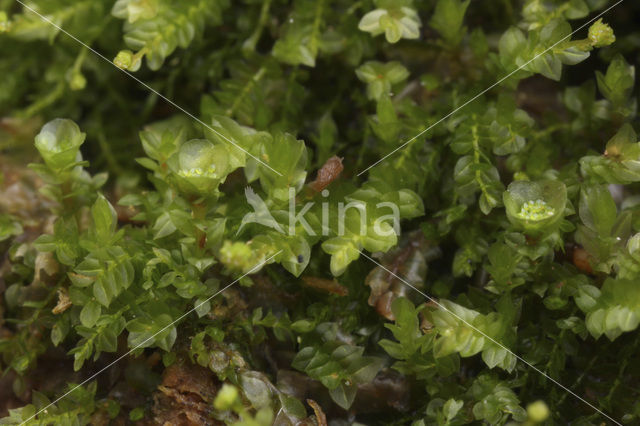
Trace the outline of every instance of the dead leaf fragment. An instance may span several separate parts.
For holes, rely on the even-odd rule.
[[[590,256],[588,252],[584,248],[580,247],[575,247],[573,250],[572,259],[575,266],[580,270],[588,274],[593,274],[593,269],[590,262]]]
[[[344,168],[341,157],[333,156],[327,160],[323,166],[319,169],[315,180],[308,185],[316,192],[321,192],[332,182],[339,177]]]
[[[54,256],[53,252],[39,252],[36,257],[35,261],[34,272],[34,278],[32,284],[38,284],[44,281],[42,272],[44,272],[48,277],[52,277],[58,273],[59,269],[59,265]]]
[[[58,291],[58,302],[56,306],[52,310],[52,314],[60,314],[67,310],[68,308],[72,306],[72,303],[67,292],[66,288],[59,288]]]
[[[399,247],[387,253],[380,262],[384,267],[378,266],[371,270],[365,279],[365,284],[371,288],[368,304],[376,309],[379,314],[389,320],[395,320],[391,307],[393,301],[399,297],[405,297],[410,290],[408,283],[415,288],[423,288],[428,266],[428,262],[439,255],[439,249],[433,246],[425,240],[420,231],[409,235],[408,239]]]

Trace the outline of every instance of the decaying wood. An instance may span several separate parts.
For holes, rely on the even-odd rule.
[[[219,386],[215,384],[210,371],[197,365],[177,363],[170,366],[165,370],[162,383],[158,387],[158,392],[154,396],[154,405],[153,409],[154,423],[167,426],[172,425],[186,426],[207,425],[216,426],[225,424],[212,418],[213,402]]]

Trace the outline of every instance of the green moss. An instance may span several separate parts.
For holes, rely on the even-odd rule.
[[[504,1],[418,0],[242,0],[123,0],[0,2],[0,171],[0,368],[8,400],[5,424],[82,424],[174,421],[172,413],[239,425],[322,424],[326,412],[330,424],[437,425],[638,422],[638,328],[640,324],[640,146],[637,135],[637,29],[628,18],[640,10],[636,2],[624,2],[599,17],[614,2],[605,0]]]

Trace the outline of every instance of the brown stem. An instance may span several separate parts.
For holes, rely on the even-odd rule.
[[[192,215],[195,220],[202,220],[206,217],[207,209],[206,203],[202,202],[192,202]],[[196,228],[196,241],[200,250],[204,249],[206,242],[206,232],[200,229],[201,228]]]

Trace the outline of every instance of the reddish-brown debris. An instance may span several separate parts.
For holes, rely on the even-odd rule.
[[[332,182],[339,177],[344,168],[341,157],[333,156],[327,160],[323,166],[319,169],[315,180],[308,185],[316,192],[321,192]]]

